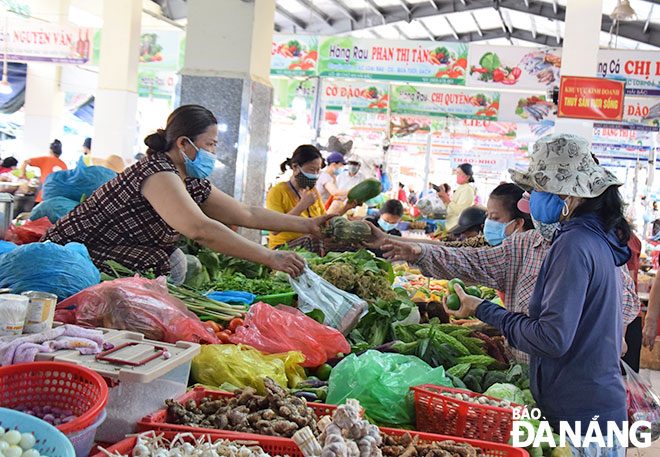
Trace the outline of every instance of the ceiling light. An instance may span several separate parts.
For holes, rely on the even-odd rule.
[[[637,14],[631,6],[629,0],[620,0],[617,5],[612,12],[609,17],[613,20],[622,21],[626,21],[635,20]]]

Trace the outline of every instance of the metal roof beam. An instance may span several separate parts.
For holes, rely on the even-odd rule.
[[[377,14],[380,16],[383,22],[383,25],[387,23],[386,18],[383,12],[377,4],[372,0],[363,0],[368,6],[371,9]]]
[[[345,15],[350,21],[358,22],[358,18],[354,11],[351,9],[347,7],[339,0],[329,0],[331,3],[339,9],[341,13]]]
[[[463,42],[492,40],[499,38],[513,38],[538,44],[548,46],[556,46],[556,38],[548,35],[538,34],[535,38],[530,31],[519,29],[513,29],[509,34],[505,32],[500,28],[488,29],[482,30],[483,35],[479,35],[477,31],[473,32],[459,34],[459,40],[456,40],[452,35],[436,36],[436,41],[447,41],[452,42],[459,41]]]
[[[399,3],[404,10],[409,14],[411,14],[411,10],[409,6],[406,2],[405,0],[399,0]]]
[[[295,0],[296,2],[305,7],[310,11],[310,13],[325,23],[329,26],[333,26],[333,22],[327,14],[326,14],[317,7],[313,5],[311,1],[307,0]]]
[[[447,16],[444,16],[444,18],[448,26],[452,33],[452,34],[456,40],[459,40],[459,37],[454,27]]]
[[[418,22],[426,32],[429,37],[430,40],[435,40],[435,36],[434,35],[427,25],[420,19]]]
[[[397,25],[393,25],[392,27],[396,30],[399,35],[406,40],[410,40],[410,37]]]
[[[417,3],[411,6],[411,15],[403,10],[400,5],[377,7],[384,24],[392,24],[397,22],[414,20],[456,12],[471,11],[482,9],[490,9],[497,5],[502,8],[560,21],[565,21],[566,8],[558,3],[556,15],[553,4],[539,1],[529,2],[529,9],[525,6],[524,2],[517,0],[500,0],[496,3],[492,0],[471,0],[464,5],[458,0],[446,0],[441,2],[431,0],[427,3]],[[660,47],[660,25],[650,22],[645,33],[641,21],[620,22],[619,31],[619,36]],[[359,20],[355,17],[351,20],[337,20],[331,28],[324,24],[314,28],[313,33],[338,35],[352,31],[372,28],[381,25],[367,20]],[[602,15],[601,31],[609,32],[613,21],[606,15]],[[371,3],[371,9],[375,3],[371,0],[363,0]],[[660,0],[654,0],[650,3],[660,4]],[[299,23],[305,23],[296,18]],[[302,29],[301,24],[295,24]],[[474,36],[479,36],[476,31]],[[340,0],[329,0],[335,2]]]
[[[307,28],[307,24],[303,21],[291,13],[287,10],[283,8],[278,5],[276,5],[275,9],[277,13],[278,13],[292,23],[303,30]]]
[[[655,5],[653,4],[652,4],[646,21],[644,27],[643,32],[646,33],[650,24],[651,19],[653,11]]]
[[[473,12],[470,12],[470,15],[473,20],[473,21],[480,36],[483,36],[483,33],[477,20],[476,17]]]
[[[537,33],[537,29],[535,20],[535,16],[531,15],[529,15],[531,30],[533,37],[536,38]]]

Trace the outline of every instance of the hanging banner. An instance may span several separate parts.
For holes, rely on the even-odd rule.
[[[420,41],[374,40],[351,37],[321,37],[319,49],[319,75],[333,77],[420,82],[440,84],[464,85],[467,62],[468,46],[464,43],[448,43]]]
[[[389,101],[389,86],[386,84],[381,84],[353,81],[323,80],[321,97],[322,103],[326,110],[342,110],[344,106],[350,106],[352,111],[376,112],[383,113],[387,112],[387,108]]]
[[[626,82],[625,95],[656,97],[660,97],[660,53],[656,51],[650,51],[614,50],[599,50],[597,74],[602,77]]]
[[[500,109],[498,117],[499,121],[516,122],[524,123],[527,122],[533,123],[540,122],[554,122],[555,118],[555,107],[552,102],[547,100],[547,96],[539,92],[535,93],[525,92],[502,92],[500,98]]]
[[[318,52],[318,37],[307,35],[289,35],[275,34],[273,36],[271,54],[271,74],[276,75],[299,76],[308,76],[315,75],[317,70]]]
[[[168,99],[172,97],[177,79],[177,74],[173,71],[167,71],[148,68],[139,68],[138,79],[138,96],[142,97],[161,98]]]
[[[600,78],[574,77],[569,76],[561,78],[557,116],[572,118],[602,120],[621,120],[623,112],[624,82],[613,81]]]
[[[317,79],[300,80],[285,78],[271,78],[271,83],[274,89],[273,106],[283,108],[294,108],[293,102],[296,96],[300,96],[305,101],[306,109],[311,109],[313,105],[316,89]]]
[[[624,109],[623,118],[624,122],[643,124],[658,124],[660,120],[660,101],[656,98],[638,98],[626,96],[624,100]]]
[[[400,114],[428,116],[440,116],[449,115],[461,118],[472,118],[492,120],[497,120],[500,96],[498,92],[455,91],[426,86],[408,86],[393,86],[392,93],[391,111]]]
[[[543,90],[559,86],[560,80],[561,54],[561,48],[534,48],[524,47],[480,45],[472,44],[470,47],[467,85],[477,87]]]
[[[61,64],[84,64],[90,60],[94,30],[90,28],[80,27],[70,25],[12,18],[7,24],[7,30],[5,30],[5,23],[0,20],[0,58],[4,58],[5,46],[4,38],[8,35],[6,46],[8,60],[17,61],[32,61],[51,62]]]

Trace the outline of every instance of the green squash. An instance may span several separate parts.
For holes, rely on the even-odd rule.
[[[382,183],[377,179],[371,178],[361,182],[352,188],[347,195],[348,202],[355,202],[362,204],[367,201],[380,195],[382,188]]]

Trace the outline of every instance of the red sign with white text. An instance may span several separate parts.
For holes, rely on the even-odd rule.
[[[600,120],[621,120],[623,116],[625,83],[598,78],[566,76],[561,78],[557,117]]]

